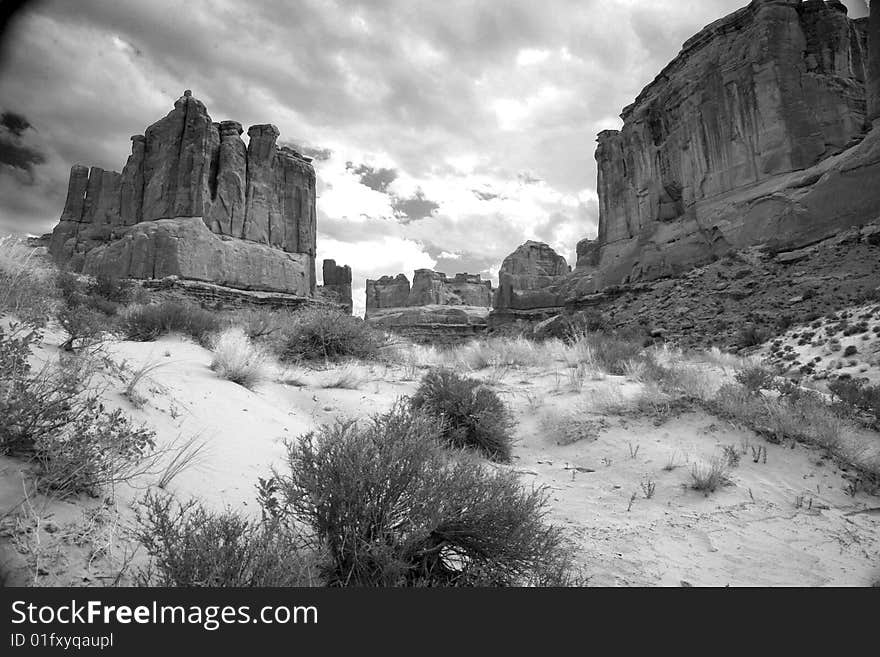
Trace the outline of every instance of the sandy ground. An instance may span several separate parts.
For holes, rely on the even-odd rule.
[[[579,391],[565,385],[566,363],[556,362],[537,368],[489,368],[471,373],[494,386],[515,413],[518,423],[513,465],[526,485],[548,486],[553,519],[569,530],[591,585],[657,586],[868,585],[880,579],[879,515],[858,512],[880,505],[864,492],[848,495],[846,474],[814,448],[773,446],[751,432],[699,411],[662,418],[621,416],[590,402],[634,393],[640,385],[621,376],[589,376]],[[282,464],[285,442],[338,417],[362,417],[388,408],[398,396],[412,394],[423,371],[412,366],[344,365],[324,370],[274,368],[271,379],[254,392],[219,378],[210,368],[211,352],[174,335],[152,343],[117,342],[106,345],[108,357],[129,367],[162,362],[137,389],[147,401],[138,409],[123,395],[124,383],[111,377],[106,401],[155,428],[161,446],[195,437],[206,445],[197,462],[166,486],[182,499],[194,496],[217,509],[227,506],[256,514],[256,480]],[[63,502],[31,498],[23,501],[22,462],[0,458],[0,536],[10,583],[44,585],[100,585],[116,583],[120,566],[143,561],[126,536],[133,517],[131,507],[158,478],[158,473],[144,475],[116,490],[115,500],[87,499]],[[708,495],[689,488],[691,467],[715,457],[726,444],[742,453],[730,485]],[[573,413],[588,419],[582,440],[560,445],[550,420]],[[50,357],[61,337],[50,332],[42,357]],[[348,378],[356,389],[324,388],[339,378]],[[767,460],[752,461],[752,446],[766,446]]]

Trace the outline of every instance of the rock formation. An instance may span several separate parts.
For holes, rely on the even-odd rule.
[[[352,289],[352,271],[348,265],[341,266],[337,265],[335,260],[325,259],[322,266],[323,284],[320,289],[322,294],[342,307],[348,314],[352,313],[353,306]]]
[[[499,271],[499,286],[495,294],[492,321],[493,327],[517,319],[537,319],[558,312],[563,302],[559,295],[559,285],[570,270],[565,258],[559,255],[547,244],[529,240],[520,246],[504,260]]]
[[[404,274],[399,274],[395,277],[384,276],[377,280],[366,280],[366,314],[368,319],[375,311],[392,308],[415,307],[433,305],[489,308],[492,304],[492,293],[491,282],[482,280],[479,274],[475,275],[460,273],[449,279],[446,274],[428,269],[415,270],[412,287]]]
[[[873,121],[880,118],[880,44],[880,23],[880,6],[875,1],[871,8],[868,25],[869,39],[869,57],[867,90],[868,120]]]
[[[850,20],[842,3],[817,0],[753,0],[749,5],[712,24],[685,43],[681,52],[623,113],[623,129],[600,132],[597,151],[600,215],[597,241],[578,245],[578,268],[562,287],[562,295],[569,300],[609,285],[675,275],[734,250],[763,242],[779,248],[795,248],[815,242],[851,226],[867,223],[880,215],[880,133],[866,121],[876,113],[880,66],[877,9],[870,19]]]
[[[377,280],[366,280],[366,308],[365,319],[374,324],[399,333],[418,341],[452,341],[485,331],[492,302],[492,291],[491,282],[482,280],[480,275],[461,273],[450,279],[443,273],[427,269],[415,270],[412,287],[404,274],[399,274],[395,277],[385,276]]]
[[[280,131],[273,125],[253,125],[248,131],[248,145],[241,140],[242,126],[234,121],[212,122],[203,103],[186,91],[168,115],[147,128],[144,135],[132,136],[132,152],[121,174],[78,165],[72,166],[66,203],[59,223],[54,229],[49,248],[56,260],[84,273],[111,272],[120,277],[153,278],[172,275],[249,290],[282,292],[311,297],[315,292],[316,191],[314,170],[309,159],[288,148],[275,145]]]

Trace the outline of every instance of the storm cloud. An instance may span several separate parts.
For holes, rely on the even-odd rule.
[[[526,238],[545,239],[571,259],[577,239],[596,234],[594,147],[597,131],[620,126],[619,113],[700,28],[745,4],[747,0],[572,0],[473,2],[465,0],[300,1],[166,0],[46,0],[22,11],[9,28],[0,66],[0,96],[9,115],[0,122],[0,230],[39,233],[50,230],[62,208],[70,166],[79,163],[120,171],[130,150],[130,137],[166,114],[185,88],[205,102],[214,120],[233,119],[244,124],[273,123],[297,150],[315,159],[319,192],[319,255],[353,265],[356,283],[381,267],[450,266],[476,267],[496,263]],[[851,0],[852,15],[865,15],[863,0]]]

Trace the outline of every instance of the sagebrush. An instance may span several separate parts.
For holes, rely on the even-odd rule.
[[[503,462],[510,461],[515,422],[509,410],[495,392],[480,381],[460,376],[450,369],[440,368],[431,370],[425,375],[410,402],[413,408],[433,417],[440,427],[441,438],[451,446],[476,449],[491,459]]]
[[[513,472],[491,470],[471,459],[460,459],[439,448],[440,432],[436,420],[399,401],[392,410],[365,423],[337,422],[288,444],[288,473],[276,474],[281,500],[272,507],[282,509],[311,530],[316,550],[328,556],[323,574],[330,585],[393,586],[493,586],[570,583],[569,553],[561,530],[546,523],[547,499],[545,490],[525,490]]]

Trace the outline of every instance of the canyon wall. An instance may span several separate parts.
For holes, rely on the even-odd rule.
[[[279,130],[273,125],[254,125],[248,131],[248,144],[242,140],[243,127],[235,121],[212,122],[204,104],[186,91],[168,115],[147,128],[144,134],[132,137],[132,152],[121,173],[76,165],[72,167],[65,206],[50,242],[50,251],[58,262],[85,273],[106,272],[120,277],[159,278],[171,275],[252,290],[263,290],[311,296],[315,295],[316,179],[310,159],[289,148],[276,146]]]
[[[384,276],[377,280],[366,280],[366,308],[365,319],[372,324],[393,331],[419,342],[451,342],[470,337],[486,330],[488,317],[491,308],[493,292],[490,281],[481,279],[480,275],[460,273],[451,278],[442,273],[427,269],[415,270],[412,285],[404,274],[399,274],[395,277]]]
[[[607,286],[677,274],[737,249],[764,242],[781,249],[802,247],[848,227],[873,221],[880,213],[880,129],[871,129],[869,109],[876,117],[880,46],[877,37],[878,9],[870,19],[850,20],[844,4],[819,0],[755,0],[745,7],[711,24],[685,43],[681,52],[622,113],[623,129],[600,132],[596,151],[600,211],[598,238],[578,244],[578,267],[561,288],[566,300]]]

